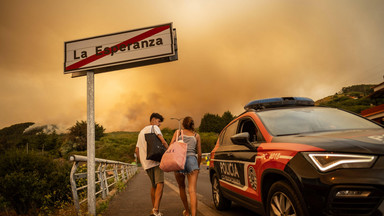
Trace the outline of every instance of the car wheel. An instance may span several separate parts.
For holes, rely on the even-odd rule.
[[[222,194],[219,181],[217,174],[214,174],[212,178],[212,195],[214,204],[217,210],[224,210],[229,209],[231,205],[231,201],[224,197]]]
[[[303,208],[299,201],[298,197],[290,185],[284,181],[278,181],[273,184],[270,189],[268,194],[266,210],[267,215],[272,216],[303,216],[304,214]]]

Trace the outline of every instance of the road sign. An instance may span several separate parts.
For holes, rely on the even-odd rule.
[[[172,27],[172,23],[137,29],[128,31],[88,38],[65,42],[65,55],[64,74],[72,73],[73,77],[86,75],[86,71],[92,71],[97,73],[145,65],[170,61],[177,60],[177,55],[176,32]]]
[[[104,72],[165,62],[173,61],[178,59],[177,50],[176,30],[172,28],[172,23],[160,25],[123,32],[72,41],[65,42],[65,53],[64,74],[72,73],[72,77],[87,76],[87,185],[88,213],[93,216],[96,215],[95,172],[95,122],[94,99],[94,74]]]

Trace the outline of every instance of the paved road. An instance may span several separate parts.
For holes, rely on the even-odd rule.
[[[127,187],[124,191],[119,193],[110,201],[108,209],[103,215],[106,216],[134,216],[149,215],[151,208],[149,180],[144,170],[141,168],[138,173],[128,182]],[[197,189],[198,205],[198,215],[203,216],[232,216],[236,215],[249,216],[254,216],[256,214],[236,204],[233,204],[230,210],[223,212],[217,211],[214,207],[211,192],[211,187],[208,174],[206,167],[202,167],[199,176]],[[163,212],[165,216],[175,216],[182,215],[183,207],[178,194],[178,188],[173,173],[165,173],[165,187],[160,209],[161,212]]]

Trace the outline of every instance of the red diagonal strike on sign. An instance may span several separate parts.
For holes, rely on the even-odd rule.
[[[116,45],[114,45],[118,47],[123,44],[127,46],[128,44],[132,44],[136,42],[140,41],[144,39],[152,36],[169,28],[171,27],[168,25],[165,26],[162,26],[151,29],[141,34],[131,38],[127,40]],[[75,63],[66,67],[67,72],[68,71],[77,69],[81,67],[108,55],[110,55],[110,53],[107,54],[106,55],[104,51],[97,55],[95,54],[89,57]]]

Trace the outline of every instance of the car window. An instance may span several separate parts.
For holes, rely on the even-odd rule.
[[[236,134],[238,122],[237,121],[233,123],[227,127],[225,132],[223,136],[223,139],[221,145],[225,146],[226,145],[231,145],[233,144],[230,138],[232,136]]]
[[[254,142],[261,141],[262,139],[261,133],[259,131],[257,127],[251,118],[246,118],[241,120],[240,120],[238,133],[240,133],[247,132],[249,135],[249,140],[250,142]]]
[[[219,144],[220,146],[223,145],[223,141],[226,130],[224,130],[220,133],[219,138]]]
[[[333,108],[317,107],[313,107],[309,108],[296,108],[286,109],[270,110],[257,113],[269,132],[273,135],[278,136],[296,134],[321,132],[343,130],[370,129],[383,129],[380,126],[361,117],[344,111]]]

